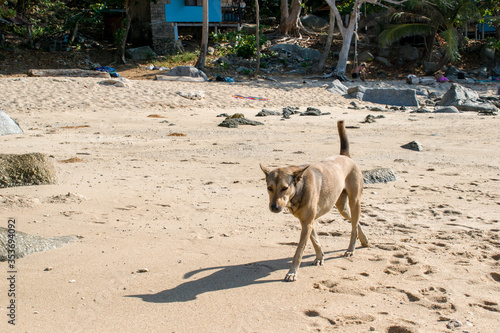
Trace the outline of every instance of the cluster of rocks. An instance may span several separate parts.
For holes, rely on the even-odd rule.
[[[309,116],[316,116],[328,115],[332,114],[328,112],[324,113],[319,109],[312,107],[307,107],[306,111],[302,112],[298,111],[301,109],[298,107],[294,107],[288,106],[283,108],[281,112],[271,110],[263,109],[255,115],[258,117],[275,116],[282,116],[282,119],[289,119],[292,115]]]
[[[322,54],[317,49],[304,48],[295,44],[276,44],[269,47],[266,57],[261,59],[261,66],[260,70],[265,73],[281,73],[285,71],[290,73],[299,74],[306,74],[307,70],[313,66],[313,64],[318,62]],[[246,59],[230,53],[215,60],[213,64],[224,69],[233,69],[242,74],[248,74],[254,71],[256,67],[256,63],[255,59]]]
[[[235,114],[231,116],[227,114],[221,114],[217,116],[220,117],[226,117],[218,126],[222,127],[233,128],[238,128],[240,124],[241,125],[252,125],[250,126],[264,125],[263,123],[252,120],[245,118],[244,114],[238,113]]]
[[[352,98],[368,102],[393,106],[405,107],[416,107],[417,109],[411,112],[416,112],[423,113],[427,112],[444,113],[454,113],[466,111],[478,112],[482,114],[492,115],[497,114],[500,107],[500,98],[494,97],[482,97],[475,91],[465,87],[457,83],[453,83],[450,88],[443,96],[439,96],[434,92],[425,94],[422,90],[402,88],[368,88],[361,85],[348,87],[338,80],[334,80],[327,88],[328,92],[341,95],[347,98]],[[418,101],[417,95],[424,96],[424,101]],[[433,112],[425,107],[435,107]]]

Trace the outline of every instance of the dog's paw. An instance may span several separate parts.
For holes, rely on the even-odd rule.
[[[344,253],[344,257],[352,257],[353,255],[353,251],[347,251]]]
[[[312,264],[314,266],[323,266],[324,264],[324,259],[315,259]]]
[[[285,277],[284,281],[289,282],[291,282],[296,281],[297,277],[297,274],[295,273],[288,273]]]

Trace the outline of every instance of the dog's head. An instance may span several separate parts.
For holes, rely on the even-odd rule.
[[[272,170],[261,164],[259,165],[266,176],[267,188],[269,196],[269,207],[271,212],[278,213],[282,211],[289,203],[296,193],[296,186],[302,179],[304,173],[309,166],[301,167],[287,167],[277,168]]]

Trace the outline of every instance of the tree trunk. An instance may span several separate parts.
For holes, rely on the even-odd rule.
[[[260,69],[260,17],[259,0],[255,0],[256,21],[256,49],[257,65],[255,74],[257,75],[259,73]]]
[[[299,19],[302,7],[302,0],[292,0],[290,12],[287,14],[286,19],[283,19],[283,8],[282,11],[282,19],[280,23],[279,30],[282,33],[286,35],[300,36]]]
[[[16,11],[19,16],[23,17],[25,16],[26,8],[26,0],[18,0],[16,5],[15,8]]]
[[[335,18],[334,13],[332,9],[330,9],[330,23],[329,27],[327,40],[321,57],[314,69],[315,72],[320,72],[324,69],[326,61],[327,60],[330,53],[331,47],[333,41],[335,24]]]
[[[435,38],[437,31],[434,31],[431,35],[426,38],[425,37],[426,45],[426,52],[424,56],[422,57],[427,61],[432,61],[432,54],[435,41]]]
[[[281,14],[280,19],[280,25],[287,20],[289,15],[289,11],[288,0],[281,0],[280,7],[281,12],[279,13]]]
[[[133,12],[134,0],[125,0],[126,18],[126,25],[125,32],[118,51],[119,51],[118,56],[117,62],[124,64],[126,63],[125,55],[126,47],[128,36],[130,29],[132,17]]]
[[[336,69],[335,71],[337,75],[342,76],[346,74],[347,63],[349,55],[350,48],[355,26],[357,11],[355,10],[351,15],[349,25],[347,28],[344,28],[343,39],[341,50],[339,55],[339,59],[337,63]],[[342,25],[342,21],[337,21],[338,25]]]
[[[207,51],[208,45],[208,32],[209,28],[208,9],[208,0],[203,0],[203,16],[202,37],[200,53],[200,54],[196,64],[195,67],[203,71],[204,69]]]

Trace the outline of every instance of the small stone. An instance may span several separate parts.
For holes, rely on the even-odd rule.
[[[150,271],[146,268],[140,268],[142,269],[138,269],[137,272],[138,273],[146,273]]]
[[[69,280],[69,283],[75,283],[77,281],[75,280]]]
[[[462,326],[462,323],[460,321],[456,320],[452,320],[447,324],[447,328],[450,329],[452,329],[457,328]]]
[[[50,267],[50,266],[46,268],[45,267],[44,271],[52,271],[53,269],[53,267]]]
[[[401,146],[403,148],[412,150],[417,151],[423,151],[423,149],[421,145],[417,141],[413,141]]]

